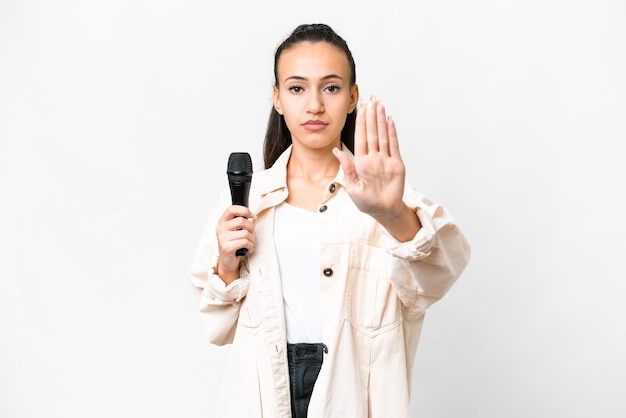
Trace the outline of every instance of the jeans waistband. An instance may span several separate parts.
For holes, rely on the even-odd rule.
[[[323,343],[303,343],[291,344],[287,343],[287,352],[289,360],[295,362],[302,360],[313,361],[317,361],[322,362],[323,358],[323,353],[328,351]]]

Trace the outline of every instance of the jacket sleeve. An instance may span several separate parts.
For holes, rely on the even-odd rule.
[[[402,302],[415,313],[423,312],[430,305],[443,297],[459,277],[469,262],[471,251],[468,241],[449,213],[441,205],[435,204],[408,184],[405,189],[404,202],[415,211],[421,223],[422,227],[411,241],[402,243],[398,241],[382,228],[389,254],[388,273],[392,284]]]
[[[195,254],[190,271],[190,279],[199,301],[199,310],[210,342],[217,345],[224,345],[232,342],[237,324],[241,302],[247,293],[250,281],[246,278],[238,278],[227,286],[216,273],[218,257],[218,244],[215,230],[218,222],[224,211],[230,203],[230,196],[227,188],[221,193],[218,203],[212,211],[206,224]]]

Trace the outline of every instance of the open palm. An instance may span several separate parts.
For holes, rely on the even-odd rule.
[[[343,169],[346,191],[359,209],[377,219],[391,217],[401,212],[403,204],[402,199],[404,190],[405,174],[405,166],[400,155],[395,124],[391,118],[387,118],[384,106],[379,101],[371,99],[366,103],[361,105],[356,120],[355,134],[354,159],[350,160],[346,154],[336,149],[335,153]]]

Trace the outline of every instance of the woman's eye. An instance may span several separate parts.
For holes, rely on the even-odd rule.
[[[328,92],[333,93],[335,93],[339,91],[340,90],[340,86],[336,85],[331,85],[326,88]]]
[[[289,90],[294,93],[299,93],[303,91],[302,87],[298,86],[291,86],[290,85]]]

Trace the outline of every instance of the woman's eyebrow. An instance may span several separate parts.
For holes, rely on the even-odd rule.
[[[296,75],[295,75],[285,78],[284,82],[286,82],[292,80],[309,80],[305,77]],[[344,78],[336,74],[330,74],[321,78],[321,80],[336,79],[344,80],[342,79]]]

